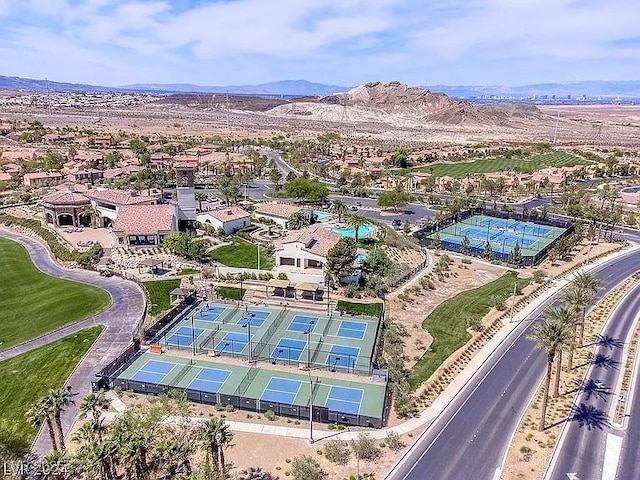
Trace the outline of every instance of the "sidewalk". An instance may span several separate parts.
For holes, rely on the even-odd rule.
[[[577,270],[565,278],[557,280],[524,308],[514,314],[513,321],[506,323],[484,346],[470,361],[466,366],[435,400],[431,405],[416,416],[394,427],[366,431],[371,439],[384,439],[389,431],[402,435],[426,427],[441,413],[488,360],[503,342],[508,339],[514,330],[543,304],[569,284],[573,275],[579,271],[589,271],[617,257],[639,249],[640,245],[635,245],[631,248],[619,251],[607,257],[601,258],[585,267]],[[309,439],[309,429],[263,424],[232,421],[226,421],[232,431],[268,435]],[[347,429],[340,431],[314,430],[314,441],[332,438],[343,440],[349,440],[356,439],[363,430],[354,430]],[[110,399],[115,410],[121,413],[126,407],[118,398],[112,395]],[[190,417],[189,422],[197,425],[207,419],[200,417]],[[112,412],[108,416],[109,420],[115,418],[119,413]],[[178,419],[166,419],[170,422]]]

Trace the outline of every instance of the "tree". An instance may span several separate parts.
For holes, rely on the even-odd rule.
[[[281,187],[280,182],[282,179],[282,173],[275,167],[273,167],[270,172],[269,174],[269,178],[276,192],[279,192]]]
[[[409,165],[409,157],[408,152],[404,149],[398,149],[391,155],[391,159],[392,163],[395,167],[402,168],[407,168]]]
[[[552,371],[559,344],[565,343],[566,339],[570,336],[570,325],[558,321],[557,317],[552,315],[540,322],[534,324],[533,332],[528,338],[536,343],[536,348],[545,352],[547,356],[547,368],[545,380],[543,388],[543,397],[539,427],[540,432],[544,430],[546,421],[546,414]]]
[[[198,210],[202,211],[202,202],[207,200],[207,194],[206,194],[203,192],[196,192],[195,195],[195,199],[198,203]]]
[[[30,443],[28,438],[23,433],[19,431],[16,424],[10,424],[6,419],[0,419],[0,459],[7,460],[14,460],[22,457],[27,454],[30,448]]]
[[[576,336],[577,332],[577,325],[582,323],[584,321],[583,314],[588,304],[592,301],[593,295],[591,292],[578,286],[573,284],[564,292],[564,301],[572,308],[574,315],[572,326],[572,344],[570,345],[568,369],[571,370],[573,365],[573,360]]]
[[[461,243],[461,253],[464,255],[469,255],[470,253],[470,241],[469,237],[465,234]]]
[[[335,246],[330,249],[327,254],[327,261],[326,265],[328,271],[339,283],[341,279],[349,276],[353,273],[354,269],[353,265],[357,254],[357,249],[355,239],[344,237],[337,242]]]
[[[45,154],[42,160],[44,170],[49,172],[62,170],[64,163],[64,158],[61,154],[57,152],[50,151]]]
[[[407,237],[411,232],[411,225],[409,221],[407,220],[406,220],[403,226],[403,232]]]
[[[303,454],[302,456],[294,457],[291,463],[290,470],[291,478],[294,480],[323,480],[327,478],[327,474],[323,470],[318,462],[313,458]]]
[[[387,227],[383,226],[379,226],[379,227],[376,232],[376,237],[378,242],[382,244],[384,244],[387,237],[387,233],[388,233]]]
[[[386,277],[392,272],[394,265],[392,261],[383,249],[379,248],[375,248],[370,251],[367,258],[363,261],[362,268],[363,272],[374,275],[378,275],[382,277]]]
[[[347,225],[348,225],[354,229],[354,236],[355,242],[358,242],[359,232],[360,227],[364,226],[369,224],[370,222],[368,218],[361,214],[352,214],[347,217],[346,221]]]
[[[584,338],[584,321],[586,313],[586,307],[595,300],[595,295],[601,287],[602,285],[601,281],[591,272],[579,272],[574,275],[572,282],[573,285],[585,292],[584,294],[587,298],[587,303],[581,308],[580,317],[580,324],[579,345],[582,346]]]
[[[442,244],[441,241],[441,237],[438,231],[432,236],[431,243],[431,247],[435,250],[436,254],[440,248]]]
[[[30,424],[37,430],[43,423],[46,423],[51,444],[53,451],[58,451],[58,443],[56,439],[55,430],[52,417],[52,407],[47,397],[43,397],[34,404],[26,413],[27,418]]]
[[[392,208],[395,212],[400,207],[405,205],[411,200],[411,196],[409,193],[402,191],[391,191],[387,192],[384,192],[380,194],[377,201],[377,205],[382,208]]]
[[[316,180],[310,180],[303,177],[299,177],[294,180],[290,181],[285,184],[284,189],[288,197],[315,202],[327,200],[328,195],[328,190],[326,185]]]
[[[223,475],[225,470],[224,450],[232,445],[233,435],[230,430],[224,419],[216,418],[211,418],[202,423],[197,432],[197,437],[211,462],[216,469],[219,475]]]
[[[557,338],[557,353],[556,374],[554,386],[553,397],[556,398],[559,396],[559,389],[562,367],[562,356],[564,347],[569,346],[572,348],[574,342],[575,320],[574,310],[570,306],[564,305],[559,306],[549,308],[546,313],[546,318],[553,322],[566,327]]]
[[[178,232],[172,232],[164,237],[163,242],[163,247],[167,249],[171,253],[184,257],[186,256],[191,239],[191,236]]]
[[[493,252],[491,244],[488,240],[485,243],[482,256],[484,256],[482,257],[490,262],[493,258]]]
[[[229,171],[225,171],[223,175],[218,175],[216,183],[216,186],[220,192],[228,207],[232,202],[236,203],[241,194],[240,189],[241,182],[239,175],[234,175]]]
[[[143,154],[148,153],[147,145],[140,137],[134,137],[136,138],[131,139],[129,143],[129,148],[139,159]]]
[[[84,397],[79,406],[80,416],[84,418],[91,416],[92,419],[97,422],[101,417],[100,411],[108,404],[105,397],[104,390],[99,390],[101,391],[91,393]]]
[[[333,200],[333,204],[331,208],[331,212],[337,215],[338,215],[338,221],[342,223],[342,217],[348,213],[348,209],[347,204],[343,201],[339,199]]]
[[[522,254],[520,246],[516,243],[512,249],[509,259],[509,262],[518,267],[521,265],[522,261]]]
[[[294,180],[298,177],[297,176],[294,171],[289,171],[285,178],[286,183]]]
[[[380,451],[375,442],[375,440],[371,439],[368,433],[361,432],[355,440],[351,440],[350,445],[356,459],[356,477],[360,479],[359,470],[359,464],[360,460],[374,461],[380,454]]]
[[[47,396],[47,403],[51,406],[53,419],[54,419],[58,436],[58,443],[60,450],[65,451],[66,449],[64,438],[64,434],[61,421],[61,413],[65,411],[65,407],[75,404],[70,389],[64,386],[55,390],[51,390]]]
[[[311,216],[307,214],[303,211],[300,211],[295,213],[290,216],[287,222],[287,228],[293,230],[297,230],[309,226],[312,222]]]

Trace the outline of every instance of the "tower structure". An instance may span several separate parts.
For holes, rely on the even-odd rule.
[[[347,106],[347,100],[345,99],[343,104],[343,108],[340,123],[340,132],[343,137],[351,138],[355,137],[356,134],[355,130],[355,126],[351,120],[348,113]]]
[[[180,230],[184,230],[190,228],[190,224],[196,220],[195,180],[195,167],[189,163],[178,163],[174,165],[177,190],[177,211],[178,225]]]

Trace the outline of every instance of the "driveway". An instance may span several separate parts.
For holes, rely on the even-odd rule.
[[[87,327],[95,325],[105,325],[105,330],[72,374],[67,384],[71,386],[73,391],[78,393],[75,406],[68,407],[62,417],[64,431],[67,436],[76,417],[80,400],[91,391],[91,384],[96,372],[113,359],[131,342],[133,334],[144,312],[146,299],[144,292],[136,283],[116,277],[105,278],[94,272],[83,270],[70,270],[62,268],[54,262],[45,246],[33,238],[0,228],[0,236],[20,243],[27,248],[33,262],[43,272],[52,276],[84,283],[100,287],[108,291],[112,298],[112,303],[107,309],[91,317],[1,352],[0,360],[4,360],[49,343]],[[42,430],[33,446],[37,454],[47,454],[50,450],[48,435]]]

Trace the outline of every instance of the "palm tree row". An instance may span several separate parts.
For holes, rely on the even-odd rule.
[[[106,424],[102,412],[107,404],[103,391],[86,396],[80,404],[80,415],[85,421],[71,439],[79,445],[73,456],[59,449],[59,438],[52,434],[54,453],[49,457],[49,461],[64,462],[71,476],[84,476],[90,480],[113,480],[123,478],[127,480],[144,480],[153,478],[182,476],[210,480],[223,480],[229,478],[229,466],[225,459],[225,450],[232,446],[233,436],[223,418],[211,418],[196,426],[189,419],[189,404],[183,395],[170,393],[153,400],[149,405],[129,408],[111,424]],[[193,459],[199,448],[204,454],[205,461],[194,469]],[[164,420],[169,417],[176,418],[176,422],[169,424]]]
[[[573,360],[576,342],[582,347],[584,338],[584,324],[587,308],[595,301],[595,295],[600,287],[600,282],[592,273],[582,272],[575,275],[564,295],[563,302],[558,306],[549,307],[545,313],[542,321],[535,324],[530,339],[536,342],[536,348],[545,351],[547,358],[547,369],[543,389],[543,396],[539,429],[544,430],[546,422],[546,413],[554,364],[556,368],[553,397],[558,397],[562,368],[563,352],[569,347],[568,370],[573,369]],[[578,327],[581,327],[578,335]]]
[[[54,390],[50,390],[48,394],[42,398],[29,409],[26,414],[29,421],[34,428],[40,428],[41,425],[46,424],[52,447],[55,452],[60,451],[64,452],[66,448],[62,427],[61,416],[66,407],[75,403],[72,397],[70,389],[64,387]]]

